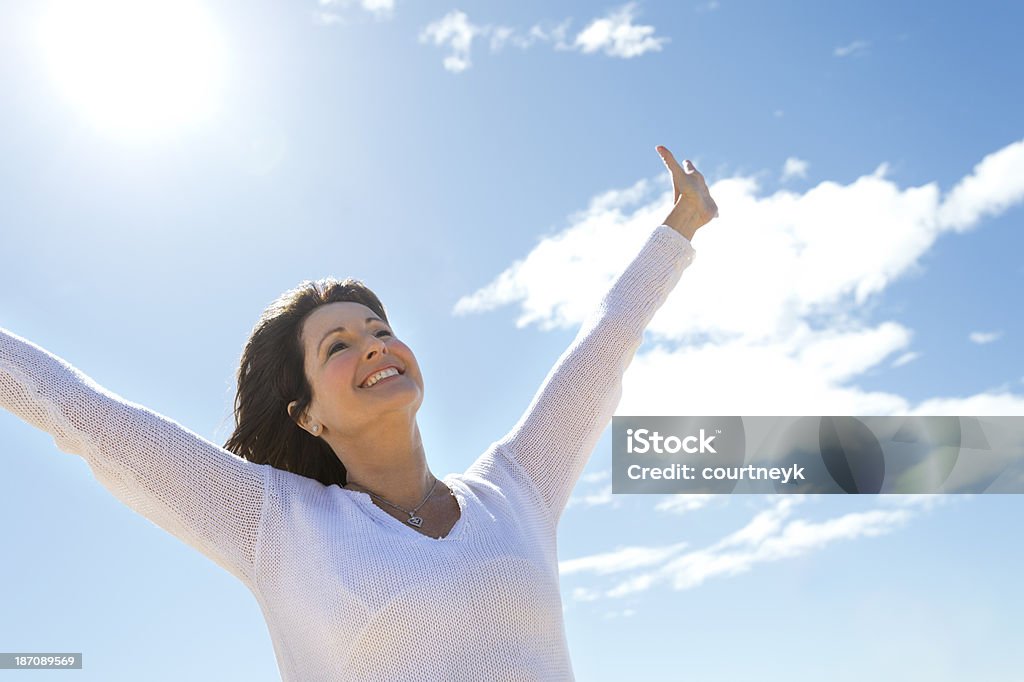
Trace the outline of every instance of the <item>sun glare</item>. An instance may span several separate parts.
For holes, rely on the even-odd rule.
[[[210,119],[219,109],[224,84],[226,65],[224,44],[210,13],[196,0],[67,0],[51,3],[41,21],[40,43],[56,84],[77,109],[101,129],[127,137],[149,137]]]

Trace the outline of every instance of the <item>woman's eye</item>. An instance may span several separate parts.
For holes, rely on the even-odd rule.
[[[347,343],[339,342],[330,347],[328,351],[328,356],[332,355],[336,349],[341,349],[347,347]],[[380,330],[374,335],[379,337],[382,335],[393,336],[389,330]]]

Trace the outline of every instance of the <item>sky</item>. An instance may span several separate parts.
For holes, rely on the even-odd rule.
[[[654,147],[664,145],[704,173],[721,215],[693,237],[697,256],[654,319],[624,379],[619,415],[1024,415],[1024,323],[1019,301],[1024,279],[1024,98],[1018,85],[1024,8],[1014,3],[810,2],[461,2],[374,0],[227,3],[41,1],[0,3],[0,325],[57,354],[107,388],[222,444],[230,433],[234,372],[243,343],[265,305],[304,279],[358,276],[380,295],[398,334],[415,351],[427,385],[419,422],[433,473],[460,472],[513,425],[599,295],[671,209],[671,183]],[[598,444],[560,523],[558,543],[566,631],[578,680],[1021,680],[1022,543],[1014,539],[1024,506],[1019,495],[931,496],[612,495],[610,428]],[[82,680],[280,679],[267,628],[254,597],[231,575],[111,497],[81,459],[57,450],[52,438],[0,410],[0,527],[7,542],[0,569],[0,651],[83,651]]]

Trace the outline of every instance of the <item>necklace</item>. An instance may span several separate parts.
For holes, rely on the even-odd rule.
[[[434,484],[424,499],[411,511],[392,503],[369,490],[359,484],[351,483],[347,485],[354,485],[358,486],[375,498],[409,515],[409,517],[406,522],[416,527],[420,527],[423,523],[423,519],[415,514],[425,503],[430,497],[436,487],[438,480],[435,476]]]

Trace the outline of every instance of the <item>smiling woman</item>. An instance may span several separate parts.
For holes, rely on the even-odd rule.
[[[570,347],[561,355],[516,424],[474,458],[465,471],[436,478],[430,470],[416,417],[426,391],[416,355],[403,341],[379,298],[357,279],[307,281],[279,296],[260,316],[244,348],[238,370],[235,432],[222,449],[168,418],[110,392],[57,356],[0,327],[0,406],[53,436],[61,450],[83,457],[99,482],[129,507],[204,554],[241,581],[254,595],[265,617],[283,681],[466,682],[481,680],[574,680],[560,594],[556,529],[574,486],[618,404],[624,375],[651,319],[696,256],[690,238],[718,212],[701,175],[676,163],[667,149],[659,148],[678,194],[674,206],[585,321]]]
[[[207,9],[193,0],[97,0],[90,2],[65,0],[50,2],[39,21],[38,42],[56,86],[78,111],[103,131],[133,138],[149,137],[208,119],[217,111],[226,71],[225,43]]]

